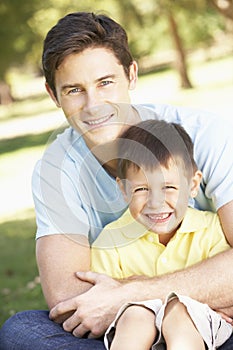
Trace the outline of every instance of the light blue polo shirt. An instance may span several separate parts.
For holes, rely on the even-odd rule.
[[[125,211],[127,206],[117,185],[115,179],[108,174],[93,155],[78,132],[69,126],[64,132],[58,135],[56,139],[47,148],[42,158],[35,166],[32,179],[32,189],[36,212],[37,228],[36,238],[48,235],[61,233],[68,234],[83,234],[89,238],[91,244],[106,224],[115,220]],[[215,211],[225,204],[233,200],[233,147],[232,126],[230,122],[224,121],[210,113],[186,108],[167,105],[134,105],[142,120],[151,119],[163,119],[169,122],[174,122],[182,125],[193,140],[194,146],[194,157],[199,169],[204,173],[198,196],[190,204],[198,209]]]

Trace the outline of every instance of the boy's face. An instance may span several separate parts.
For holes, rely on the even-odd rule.
[[[194,185],[198,187],[199,183],[193,183],[193,180],[188,181],[188,180],[184,173],[182,165],[178,166],[174,162],[170,162],[169,168],[161,167],[156,168],[153,170],[139,170],[132,166],[129,167],[126,175],[127,181],[125,193],[129,202],[129,208],[131,213],[134,218],[148,229],[160,235],[170,234],[170,238],[176,231],[182,221],[186,211],[190,194],[194,189]]]
[[[81,133],[89,146],[93,146],[111,141],[117,138],[122,131],[125,123],[132,124],[138,121],[129,104],[130,103],[129,90],[135,87],[137,76],[137,66],[135,62],[130,66],[129,77],[126,77],[123,66],[119,64],[113,53],[105,48],[89,48],[80,53],[67,56],[61,64],[55,74],[56,98],[48,85],[46,87],[50,95],[57,105],[62,108],[70,124]]]

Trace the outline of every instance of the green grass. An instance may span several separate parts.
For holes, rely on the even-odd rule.
[[[54,105],[49,100],[48,102],[48,98],[46,94],[40,94],[39,96],[35,96],[31,97],[28,99],[16,100],[12,105],[8,106],[1,106],[0,111],[0,121],[5,121],[9,119],[16,119],[23,116],[23,118],[29,118],[33,115],[34,116],[39,115],[46,112],[53,111],[54,109]]]
[[[38,122],[38,115],[43,116],[42,122],[43,126],[49,118],[53,117],[50,112],[56,110],[47,96],[39,94],[39,96],[15,102],[12,106],[0,106],[0,127],[8,125],[13,134],[11,138],[0,140],[0,191],[1,195],[0,210],[0,325],[11,315],[18,311],[29,309],[41,309],[46,308],[38,278],[38,273],[35,258],[35,233],[36,229],[30,185],[31,173],[35,163],[41,156],[52,131],[41,129],[39,123],[35,134],[25,130],[25,134],[17,134],[17,129],[12,123],[20,121],[27,121],[31,118],[35,118],[35,123]],[[221,116],[229,113],[229,118],[233,119],[231,112],[233,108],[233,60],[231,56],[222,59],[203,63],[197,63],[190,65],[190,75],[195,87],[190,90],[179,90],[179,81],[174,71],[168,71],[144,76],[139,79],[138,87],[133,95],[134,102],[141,102],[170,103],[208,109],[214,111],[221,112]]]
[[[17,136],[12,139],[6,139],[0,140],[0,154],[4,154],[29,148],[37,146],[44,146],[47,142],[51,134],[51,131],[47,131],[49,132],[44,132],[40,134],[30,134],[23,136]]]
[[[0,224],[0,250],[1,254],[0,275],[0,298],[1,302],[0,325],[15,312],[27,309],[42,309],[46,307],[39,282],[35,256],[35,240],[34,235],[36,227],[35,223],[34,214],[31,210],[23,213],[18,217],[13,220],[4,222]]]

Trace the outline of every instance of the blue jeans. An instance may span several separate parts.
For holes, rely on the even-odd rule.
[[[47,311],[40,311],[26,311],[17,313],[6,321],[0,330],[0,350],[104,350],[105,348],[102,340],[79,338],[75,337],[70,333],[64,331],[62,327],[49,319]]]
[[[76,350],[104,350],[105,348],[102,340],[86,339],[82,338],[82,339],[74,337],[72,334],[65,332],[61,326],[55,323],[48,318],[48,311],[26,311],[24,312],[20,312],[8,319],[0,330],[0,350]],[[223,350],[233,350],[233,334],[229,340],[218,349]]]

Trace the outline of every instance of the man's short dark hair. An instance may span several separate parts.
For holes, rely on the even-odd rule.
[[[101,47],[108,49],[114,54],[118,61],[123,67],[127,78],[129,78],[129,68],[133,61],[133,58],[129,49],[127,35],[125,31],[117,22],[105,15],[86,12],[77,12],[75,13],[71,13],[60,19],[56,25],[49,31],[44,41],[42,60],[43,69],[46,80],[56,97],[55,78],[55,71],[67,56],[74,53],[79,53],[88,48],[94,48]]]

